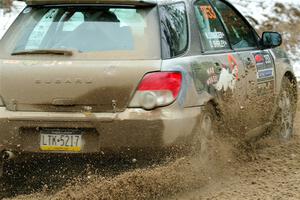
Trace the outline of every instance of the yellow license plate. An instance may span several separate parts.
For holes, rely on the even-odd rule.
[[[76,152],[80,152],[81,150],[82,142],[82,138],[81,134],[68,134],[65,132],[63,132],[58,134],[52,133],[41,133],[40,136],[40,149],[44,151],[59,151]]]

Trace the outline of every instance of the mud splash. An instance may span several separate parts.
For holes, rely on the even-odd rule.
[[[165,199],[187,191],[197,190],[206,185],[217,177],[222,176],[223,170],[231,161],[231,148],[229,144],[222,143],[218,140],[213,142],[214,146],[213,151],[214,156],[209,160],[204,160],[197,154],[190,155],[174,159],[169,160],[159,164],[153,164],[148,166],[136,159],[135,164],[130,164],[125,167],[119,167],[113,170],[107,166],[101,169],[89,168],[85,168],[78,177],[69,178],[58,176],[69,181],[59,183],[54,187],[47,187],[52,183],[43,182],[44,186],[38,189],[39,191],[34,190],[31,194],[7,198],[7,200],[63,200],[70,199],[74,200],[87,199],[91,200],[98,199],[112,200],[116,199],[121,200],[133,199],[137,200],[150,199]],[[24,188],[20,193],[29,193],[28,189]],[[43,176],[43,170],[42,170],[35,176]],[[47,180],[53,182],[59,179]]]

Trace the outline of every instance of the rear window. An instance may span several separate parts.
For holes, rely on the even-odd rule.
[[[94,52],[101,53],[115,53],[114,56],[119,53],[121,58],[123,53],[125,57],[129,55],[139,58],[158,58],[160,55],[159,31],[157,21],[157,12],[155,8],[145,8],[141,9],[135,8],[112,8],[96,6],[50,7],[29,7],[24,10],[20,18],[24,23],[20,22],[16,28],[20,30],[16,31],[20,33],[13,51],[35,50],[44,49],[71,49],[83,53],[90,53]]]

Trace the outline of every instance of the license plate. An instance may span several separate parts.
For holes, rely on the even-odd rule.
[[[82,140],[82,136],[80,132],[76,130],[77,131],[67,130],[59,130],[53,129],[55,130],[42,130],[40,134],[40,149],[44,151],[62,151],[77,152],[81,151]]]

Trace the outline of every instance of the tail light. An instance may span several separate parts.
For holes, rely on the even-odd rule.
[[[136,92],[130,104],[130,107],[141,107],[148,110],[156,107],[165,106],[170,104],[175,101],[180,91],[181,86],[182,82],[182,74],[179,72],[156,72],[150,73],[145,75],[140,83]]]

